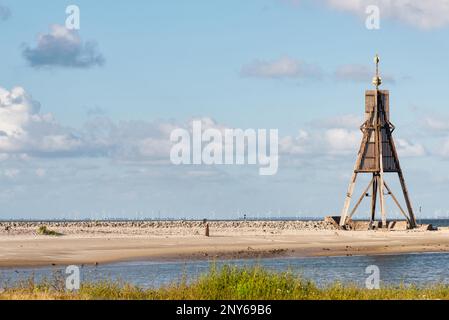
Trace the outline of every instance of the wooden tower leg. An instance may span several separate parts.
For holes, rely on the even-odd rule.
[[[378,149],[378,159],[379,171],[378,178],[379,196],[381,212],[382,222],[382,227],[385,228],[387,227],[385,202],[384,197],[384,176],[383,153],[383,137],[382,133],[381,122],[376,121],[375,125],[376,127],[376,133]],[[376,89],[376,107],[378,105],[379,94]],[[379,113],[382,117],[383,114],[380,111]]]
[[[369,139],[369,134],[365,133],[363,137],[362,142],[354,168],[352,176],[349,185],[345,200],[344,206],[341,214],[340,223],[340,227],[344,227],[346,224],[346,219],[347,221],[350,206],[352,197],[354,190],[358,174],[358,169],[361,163],[363,155],[363,152],[365,149]]]
[[[381,210],[382,224],[382,228],[386,228],[387,227],[386,216],[385,204],[384,193],[383,184],[384,186],[383,177],[381,176],[379,176],[378,188],[379,190],[379,198]]]
[[[409,216],[410,222],[410,228],[416,228],[417,224],[416,225],[416,220],[411,203],[409,196],[407,187],[405,181],[404,177],[403,176],[401,168],[398,173],[399,177],[399,178],[403,192]]]
[[[416,228],[417,226],[416,220],[409,196],[408,191],[403,174],[396,148],[394,141],[391,137],[390,137],[389,141],[396,164],[399,178],[404,197],[406,204],[409,217],[409,220],[410,228]]]
[[[402,214],[403,214],[407,221],[409,225],[413,225],[412,224],[409,217],[403,209],[396,197],[385,181],[384,180],[384,185],[387,191],[392,198],[395,203],[399,209]]]
[[[346,197],[340,220],[340,225],[341,227],[345,226],[348,215],[350,205],[355,186],[356,181],[357,177],[357,173],[355,169],[354,171],[351,178]],[[357,163],[359,162],[358,160]]]
[[[351,220],[353,216],[356,212],[361,203],[366,196],[373,184],[375,178],[373,176],[373,178],[370,182],[366,188],[362,193],[359,199],[355,205],[349,216],[349,217]]]
[[[371,209],[371,223],[375,221],[376,205],[377,199],[378,181],[378,176],[375,174],[373,174],[373,183],[372,190]]]

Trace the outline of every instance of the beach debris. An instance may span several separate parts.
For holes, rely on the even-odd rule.
[[[268,252],[272,255],[280,255],[285,253],[289,250],[285,249],[273,249]]]
[[[432,226],[434,225],[430,224],[423,224],[419,226],[418,230],[423,231],[435,231],[439,229]]]
[[[342,230],[351,231],[366,231],[370,230],[399,231],[405,231],[409,229],[409,222],[405,220],[388,220],[386,224],[386,228],[382,227],[382,221],[358,220],[353,220],[349,218],[346,220],[346,224],[343,228],[338,227],[338,229]],[[324,218],[324,223],[336,228],[339,224],[340,217],[334,217],[330,216]],[[336,231],[335,235],[339,235]]]
[[[340,217],[336,216],[326,216],[324,219],[324,223],[331,225],[337,229],[340,229],[340,224],[339,226],[340,221]]]
[[[176,234],[191,235],[197,230],[203,237],[205,230],[205,224],[202,219],[198,221],[194,220],[190,220],[182,222],[180,220],[166,221],[145,220],[132,222],[126,221],[104,221],[96,222],[88,220],[84,221],[55,221],[47,222],[31,221],[9,222],[0,222],[0,233],[6,233],[5,228],[9,226],[9,234],[20,235],[35,235],[38,228],[44,225],[51,230],[56,230],[64,235],[81,234],[101,234],[106,236],[116,234],[125,234],[146,235],[151,234],[161,236],[167,236]],[[250,221],[237,220],[233,221],[218,221],[208,222],[211,229],[223,232],[241,230],[250,233],[263,233],[267,235],[281,233],[286,231],[315,230],[331,230],[338,231],[335,226],[322,220],[296,220],[260,221],[252,220]]]

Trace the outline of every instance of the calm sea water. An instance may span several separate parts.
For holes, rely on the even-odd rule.
[[[224,264],[240,266],[246,266],[259,265],[275,271],[284,271],[289,270],[306,278],[313,280],[320,285],[337,281],[364,286],[367,277],[366,268],[371,265],[379,266],[381,283],[385,285],[411,284],[422,285],[445,283],[449,285],[449,254],[441,253],[429,253],[427,254],[416,254],[372,256],[298,258],[222,261],[214,262],[219,266]],[[141,261],[96,266],[85,266],[81,268],[81,277],[83,281],[116,280],[141,286],[146,288],[159,286],[181,280],[183,276],[191,280],[208,271],[212,262],[202,261],[170,262],[156,262]],[[37,281],[44,279],[52,279],[57,272],[62,273],[66,270],[58,266],[51,268],[21,269],[0,269],[0,287],[6,287],[31,278]]]

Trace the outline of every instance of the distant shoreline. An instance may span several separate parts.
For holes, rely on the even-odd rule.
[[[261,218],[250,217],[246,218],[240,218],[218,219],[211,219],[207,218],[201,219],[191,218],[193,219],[167,218],[152,218],[132,219],[128,218],[106,219],[95,219],[91,218],[81,219],[0,219],[0,223],[60,223],[97,222],[202,222],[205,220],[209,222],[229,222],[262,221],[266,222],[273,221],[320,221],[324,220],[324,217],[306,217],[302,218],[298,217],[282,217],[278,218],[274,217],[270,218]]]
[[[168,218],[127,218],[103,218],[99,219],[91,218],[70,219],[52,218],[45,219],[41,218],[32,218],[28,219],[24,218],[2,219],[0,217],[0,223],[6,223],[15,222],[19,223],[28,222],[38,223],[77,222],[173,222],[178,221],[197,222],[201,222],[205,220],[212,222],[224,222],[257,221],[321,221],[325,219],[325,217],[310,217],[306,216],[302,217],[259,217],[247,216],[249,217],[231,218]],[[417,218],[418,221],[449,221],[449,217],[445,218]],[[354,221],[362,220],[364,219],[354,219]],[[398,217],[399,221],[404,218]]]

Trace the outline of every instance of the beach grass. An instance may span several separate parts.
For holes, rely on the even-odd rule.
[[[3,289],[0,293],[0,299],[7,300],[136,300],[402,300],[449,299],[449,286],[443,285],[425,287],[409,286],[388,287],[377,290],[369,290],[355,285],[336,283],[323,287],[318,286],[314,283],[290,272],[284,272],[280,273],[269,271],[261,267],[242,268],[227,266],[218,268],[213,266],[209,272],[193,281],[188,282],[185,278],[172,284],[155,289],[145,289],[129,284],[107,281],[92,283],[83,283],[78,291],[72,293],[65,290],[65,283],[63,278],[56,278],[50,281],[46,280],[37,284],[30,280],[10,288]]]
[[[44,225],[41,226],[40,225],[37,231],[37,234],[41,235],[50,236],[62,236],[62,234],[50,229],[48,229],[48,227]]]

